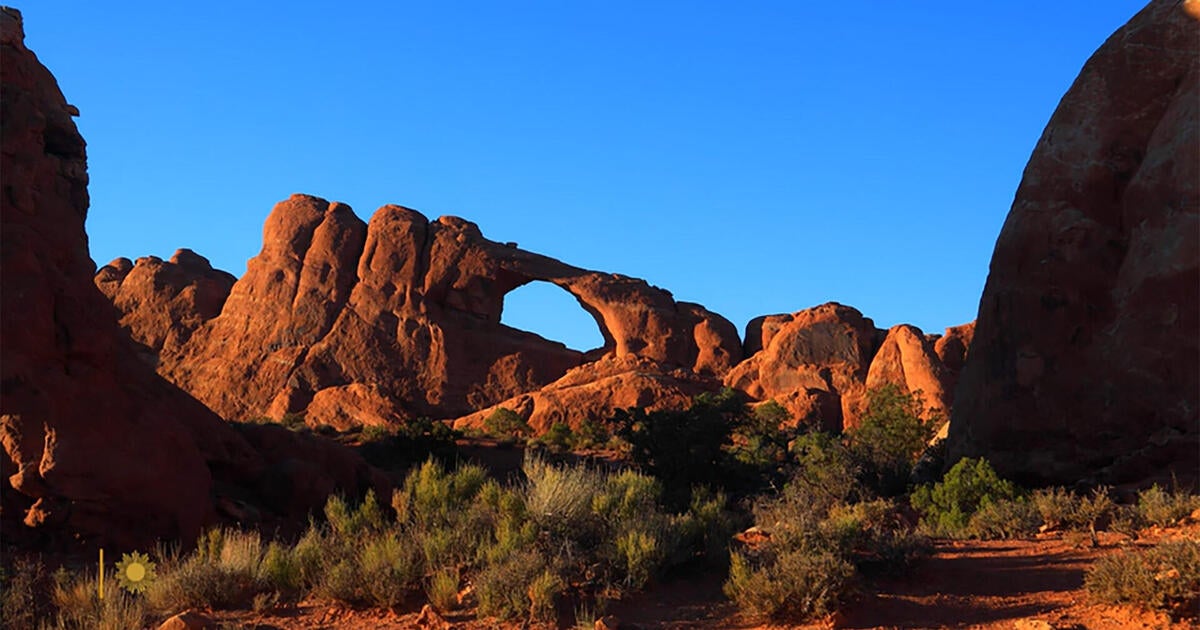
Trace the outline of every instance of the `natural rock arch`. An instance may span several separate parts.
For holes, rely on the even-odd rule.
[[[534,333],[550,341],[561,343],[567,347],[587,354],[600,354],[613,345],[612,338],[604,323],[603,317],[567,288],[552,282],[540,280],[531,280],[520,285],[504,294],[500,323],[511,328]],[[531,305],[539,308],[544,321],[569,321],[572,328],[586,329],[580,318],[587,318],[587,323],[595,327],[588,336],[593,340],[586,343],[569,342],[562,338],[562,332],[545,332],[544,324],[529,322]]]

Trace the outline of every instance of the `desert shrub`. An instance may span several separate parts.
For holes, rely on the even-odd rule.
[[[509,409],[497,406],[484,420],[484,429],[488,435],[498,438],[508,438],[532,435],[532,429],[520,415]]]
[[[162,567],[156,580],[149,584],[145,595],[152,608],[159,610],[183,609],[191,607],[205,607],[217,609],[248,607],[254,596],[271,588],[261,573],[265,549],[260,537],[256,532],[245,532],[229,529],[211,529],[202,534],[195,551],[177,564]]]
[[[299,430],[306,427],[306,420],[304,414],[300,413],[285,413],[280,420],[280,424],[292,430]]]
[[[1031,501],[1038,513],[1043,526],[1048,529],[1072,528],[1076,517],[1075,513],[1078,497],[1063,488],[1054,487],[1034,491],[1031,497]]]
[[[1156,484],[1149,488],[1138,493],[1137,512],[1145,522],[1164,527],[1169,526],[1188,516],[1195,510],[1200,508],[1200,497],[1178,488],[1168,492]]]
[[[565,452],[571,450],[577,442],[577,438],[568,424],[560,422],[555,422],[547,431],[547,432],[537,439],[537,443],[541,444],[555,452]]]
[[[368,491],[363,500],[357,507],[351,507],[341,496],[333,495],[327,500],[324,510],[326,520],[334,536],[344,539],[348,539],[368,533],[383,530],[385,523],[385,518],[373,491]]]
[[[482,468],[472,465],[463,465],[450,472],[433,459],[429,459],[420,467],[409,474],[402,487],[393,493],[392,505],[396,512],[398,522],[412,535],[417,545],[424,551],[427,567],[434,569],[469,561],[476,555],[478,547],[492,525],[499,506],[494,504],[503,493],[498,484],[489,480]],[[486,491],[496,496],[490,504],[484,495]]]
[[[922,526],[935,534],[954,537],[969,535],[968,526],[971,517],[983,506],[997,501],[1017,499],[1018,489],[1014,484],[999,477],[985,459],[964,458],[954,465],[947,473],[942,481],[932,485],[918,486],[911,496],[911,502],[914,508],[922,513]]]
[[[803,619],[832,611],[848,596],[860,573],[901,568],[928,550],[927,541],[905,525],[892,501],[884,499],[850,502],[814,490],[815,471],[806,471],[802,465],[793,479],[778,496],[759,500],[753,507],[755,526],[767,536],[731,554],[730,574],[725,584],[725,593],[748,613],[765,617]],[[867,494],[846,480],[847,488],[834,493],[857,497]],[[837,441],[817,441],[818,452],[828,452]]]
[[[431,456],[447,459],[452,458],[455,452],[455,441],[461,434],[445,422],[435,421],[424,416],[395,425],[375,428],[366,427],[362,430],[360,444],[355,448],[368,463],[385,470],[405,470]]]
[[[1026,498],[1019,497],[1015,499],[1000,499],[984,503],[970,518],[964,532],[972,537],[988,540],[995,539],[1008,539],[1028,536],[1036,533],[1043,521],[1034,503]]]
[[[742,470],[735,471],[744,478],[743,484],[751,485],[758,481],[770,483],[780,481],[788,458],[788,444],[793,432],[780,428],[789,418],[788,411],[772,399],[756,407],[753,411],[735,416],[736,423],[733,430],[730,452],[733,460]]]
[[[853,565],[835,553],[826,551],[788,550],[781,553],[756,559],[740,553],[732,553],[729,577],[724,586],[724,592],[743,610],[762,617],[804,619],[829,613],[837,608],[847,594],[855,574]]]
[[[729,542],[732,536],[742,528],[742,519],[729,508],[726,494],[701,487],[694,490],[688,511],[674,518],[671,529],[675,532],[674,540],[675,544],[669,552],[668,564],[680,564],[697,557],[712,565],[726,566],[729,555]]]
[[[288,604],[298,601],[305,585],[303,571],[294,548],[290,548],[277,542],[272,542],[268,546],[263,556],[259,574],[266,588],[272,589],[278,596],[278,600]]]
[[[7,628],[34,628],[37,620],[46,617],[50,612],[45,591],[50,587],[49,578],[44,565],[40,560],[23,557],[15,557],[0,574],[0,625]]]
[[[369,537],[361,547],[358,557],[358,571],[363,588],[360,598],[378,606],[393,607],[400,603],[414,588],[422,576],[423,563],[419,552],[409,541],[402,539],[396,532],[383,532]]]
[[[795,457],[795,470],[789,484],[789,492],[802,493],[806,500],[814,502],[818,509],[827,509],[838,502],[851,502],[865,498],[868,494],[860,482],[861,468],[847,447],[834,435],[822,432],[811,432],[799,436],[793,441],[791,449]]]
[[[539,621],[550,621],[554,619],[556,610],[555,604],[564,587],[562,579],[554,572],[549,569],[545,569],[528,584],[527,593],[529,601],[529,615],[531,619]]]
[[[936,422],[927,423],[921,419],[924,409],[920,392],[904,393],[895,385],[887,384],[867,392],[867,407],[860,424],[849,433],[849,447],[862,468],[863,479],[872,490],[886,496],[893,496],[902,493],[907,485],[914,465],[930,439]]]
[[[648,412],[643,409],[618,410],[612,420],[617,436],[630,444],[630,458],[661,482],[664,490],[664,498],[669,506],[679,509],[686,507],[693,486],[701,486],[727,488],[732,480],[729,449],[732,445],[732,431],[745,413],[745,403],[738,392],[728,388],[717,394],[703,394],[695,398],[689,409],[682,411],[661,410]]]
[[[1200,543],[1194,539],[1162,543],[1142,553],[1118,553],[1102,558],[1086,574],[1085,587],[1091,596],[1100,602],[1114,604],[1132,604],[1151,609],[1165,610],[1177,615],[1196,616],[1200,600]]]
[[[602,423],[590,418],[585,418],[580,424],[575,434],[575,441],[574,448],[584,449],[601,447],[607,444],[611,437],[610,433]]]
[[[1092,547],[1099,547],[1098,533],[1116,513],[1117,507],[1110,496],[1108,487],[1101,486],[1094,489],[1088,496],[1080,498],[1076,504],[1073,515],[1073,525],[1080,528],[1085,528],[1089,533]]]
[[[530,456],[525,459],[523,471],[526,477],[525,500],[529,514],[541,529],[560,536],[579,535],[589,532],[596,526],[592,508],[593,499],[604,487],[604,479],[601,475],[582,466],[557,466],[535,456]]]
[[[363,442],[381,442],[389,440],[395,437],[396,433],[387,427],[378,425],[369,425],[361,428],[360,439]]]
[[[546,568],[545,559],[532,549],[515,553],[502,561],[490,564],[483,568],[476,577],[475,584],[479,615],[510,619],[527,614],[530,609],[529,588]]]
[[[459,571],[455,568],[445,568],[435,571],[429,578],[426,593],[430,603],[437,610],[444,613],[455,609],[458,605],[458,597],[460,578]]]

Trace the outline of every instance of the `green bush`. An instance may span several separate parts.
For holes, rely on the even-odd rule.
[[[662,483],[666,504],[675,509],[684,509],[690,499],[692,487],[728,488],[738,477],[734,459],[731,455],[733,429],[740,424],[746,413],[745,403],[741,395],[732,389],[727,388],[718,394],[703,394],[695,398],[689,409],[682,411],[661,410],[648,412],[637,408],[617,411],[612,420],[617,436],[630,445],[630,456],[633,461]]]
[[[928,423],[921,419],[924,409],[920,391],[905,394],[895,385],[887,384],[867,392],[867,407],[860,424],[849,432],[849,447],[860,465],[866,482],[874,491],[885,496],[894,496],[903,492],[907,486],[915,463],[928,444],[938,420]]]
[[[1010,482],[1000,478],[985,459],[964,458],[954,465],[947,473],[942,481],[932,485],[919,486],[911,495],[912,506],[922,513],[922,526],[938,535],[956,537],[969,535],[968,525],[971,518],[979,509],[992,502],[1016,499],[1019,495],[1017,487]]]
[[[575,441],[574,448],[583,449],[597,448],[605,446],[609,441],[611,436],[604,424],[590,418],[585,418],[580,424],[575,434]]]
[[[805,500],[814,502],[818,510],[827,509],[838,502],[851,502],[866,498],[868,493],[860,482],[861,467],[847,447],[834,435],[822,432],[812,432],[796,437],[791,447],[795,457],[795,469],[789,485],[791,492],[804,494]]]
[[[578,440],[568,424],[560,422],[555,422],[547,431],[547,432],[535,440],[536,443],[541,445],[553,452],[560,453],[567,452],[573,449]]]
[[[1085,575],[1085,588],[1096,601],[1111,604],[1132,604],[1146,608],[1166,611],[1183,616],[1196,616],[1200,602],[1200,542],[1192,540],[1162,543],[1147,551],[1139,553],[1117,553],[1101,558]]]
[[[497,406],[484,420],[484,429],[488,435],[497,438],[509,438],[527,436],[532,434],[532,429],[520,415],[509,409]]]

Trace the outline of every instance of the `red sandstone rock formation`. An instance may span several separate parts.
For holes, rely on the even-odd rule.
[[[994,252],[971,353],[961,375],[950,434],[951,454],[987,456],[1001,473],[1031,482],[1071,483],[1088,476],[1108,482],[1143,479],[1173,467],[1183,478],[1195,478],[1200,468],[1200,131],[1200,25],[1184,3],[1154,0],[1107,40],[1088,62],[1055,111],[1031,157]]]
[[[833,302],[787,315],[757,317],[748,324],[745,345],[747,359],[726,374],[725,384],[743,391],[757,400],[774,399],[788,409],[797,421],[815,424],[833,432],[856,426],[864,412],[867,391],[885,384],[896,384],[903,392],[922,391],[928,418],[948,416],[953,400],[953,384],[969,343],[973,323],[947,329],[945,337],[929,337],[913,326],[900,324],[887,331],[875,329],[873,322],[855,309]]]
[[[937,419],[946,420],[952,401],[952,390],[946,386],[952,380],[935,350],[935,346],[918,328],[902,323],[889,329],[885,339],[871,361],[865,383],[868,390],[877,388],[885,384],[897,385],[903,392],[921,392],[927,420]]]
[[[740,359],[740,342],[731,323],[695,304],[676,302],[669,293],[633,278],[584,270],[484,238],[475,224],[452,216],[430,221],[411,209],[383,206],[365,226],[345,205],[297,194],[275,207],[265,224],[263,249],[234,286],[220,315],[200,326],[180,348],[164,348],[159,371],[223,415],[233,418],[305,413],[309,424],[384,423],[413,414],[455,417],[537,389],[563,376],[570,369],[601,356],[642,358],[719,377]],[[550,282],[573,294],[596,320],[606,345],[589,356],[500,323],[504,294],[535,279]]]
[[[72,530],[109,535],[123,543],[140,534],[191,538],[212,515],[211,480],[206,458],[252,459],[247,446],[211,430],[221,422],[198,403],[160,380],[123,343],[112,308],[92,284],[93,264],[87,253],[84,225],[88,203],[85,145],[71,117],[78,112],[67,104],[54,78],[24,45],[20,14],[3,8],[2,21],[3,186],[0,260],[3,345],[0,439],[6,452],[4,477],[15,491],[5,509],[25,508],[28,525],[61,525]]]
[[[134,340],[146,347],[153,358],[166,347],[175,348],[187,341],[191,334],[200,324],[218,315],[236,279],[229,273],[213,269],[207,259],[187,249],[179,249],[168,262],[153,256],[139,258],[135,264],[126,258],[118,258],[100,269],[95,276],[96,286],[117,308],[122,316],[120,322]]]
[[[214,494],[220,504],[226,492],[246,496],[286,516],[300,516],[324,501],[331,486],[352,493],[369,486],[386,493],[387,481],[343,447],[307,436],[277,434],[279,427],[231,427],[187,394],[162,379],[137,357],[127,335],[117,325],[117,313],[96,287],[84,229],[88,203],[85,144],[71,118],[79,112],[67,104],[53,76],[24,45],[20,13],[0,8],[0,149],[0,286],[0,352],[0,445],[0,495],[6,540],[19,539],[24,529],[13,517],[47,533],[96,538],[121,547],[145,546],[160,538],[193,541],[202,525],[215,520]],[[194,322],[219,308],[202,260],[181,251],[169,264],[146,260],[135,266],[119,263],[104,273],[117,301],[137,288],[144,298],[167,310],[160,320],[144,312],[129,323],[151,347],[170,344]],[[171,282],[171,287],[149,288],[155,278]]]
[[[746,345],[748,358],[725,375],[725,384],[745,392],[756,400],[774,399],[790,411],[797,419],[835,430],[854,425],[865,403],[865,383],[870,362],[878,346],[877,332],[872,321],[853,308],[833,302],[787,315],[774,315],[757,318],[748,325]]]
[[[703,376],[683,368],[672,368],[649,359],[634,357],[620,358],[609,356],[571,370],[558,380],[538,390],[513,397],[496,405],[458,419],[454,423],[455,429],[483,428],[485,420],[497,406],[510,409],[522,417],[537,434],[545,433],[554,423],[564,423],[576,430],[584,420],[603,422],[611,418],[616,410],[637,407],[653,410],[664,409],[684,409],[690,406],[693,398],[702,393],[720,390],[721,382],[713,376]]]

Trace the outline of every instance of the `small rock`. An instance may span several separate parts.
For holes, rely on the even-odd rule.
[[[188,611],[176,615],[166,620],[163,624],[159,626],[158,630],[202,630],[214,627],[212,621],[206,617],[193,612]]]

